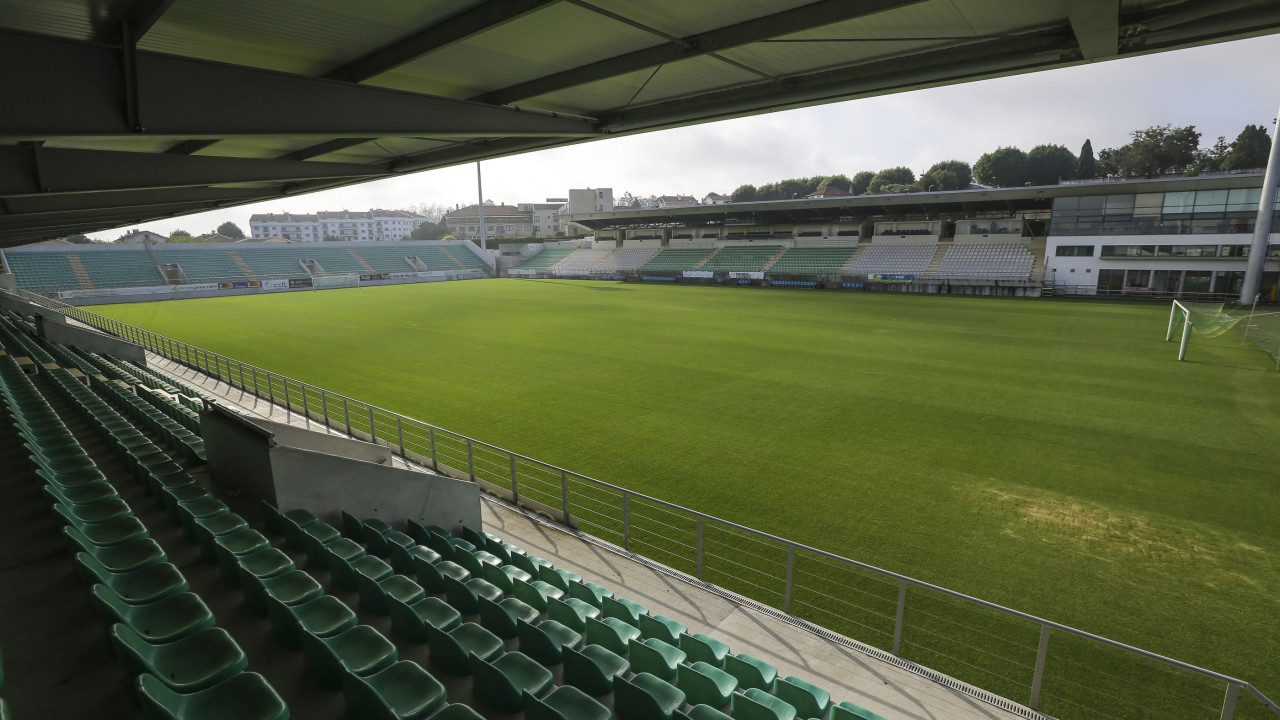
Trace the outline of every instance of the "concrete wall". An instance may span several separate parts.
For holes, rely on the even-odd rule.
[[[67,325],[64,317],[57,313],[41,309],[37,315],[37,326],[41,336],[48,340],[90,352],[110,355],[120,360],[146,362],[145,349],[138,345],[94,331]]]
[[[0,290],[16,291],[18,288],[15,275],[11,273],[0,272]]]
[[[305,449],[280,446],[271,450],[270,455],[277,504],[284,509],[305,508],[331,524],[340,522],[340,511],[346,511],[360,518],[380,518],[402,529],[405,518],[454,530],[464,525],[474,529],[482,528],[479,487],[472,482],[361,461]]]
[[[255,497],[273,502],[277,501],[273,482],[269,455],[271,440],[270,433],[247,419],[216,404],[200,413],[201,434],[205,441],[208,468],[214,480],[224,485],[240,489]]]
[[[258,418],[253,418],[253,424],[272,434],[277,445],[292,447],[335,455],[340,455],[370,463],[389,465],[394,457],[390,448],[335,435],[309,430],[304,427],[294,426]]]

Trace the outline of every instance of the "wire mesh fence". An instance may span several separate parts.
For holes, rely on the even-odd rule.
[[[138,344],[159,355],[220,380],[299,415],[303,421],[386,446],[408,461],[482,483],[489,489],[587,533],[669,567],[991,693],[1060,718],[1175,718],[1276,717],[1280,708],[1245,682],[768,534],[584,476],[363,402],[84,310],[39,298],[45,305]],[[1271,328],[1250,333],[1280,341],[1280,315]]]

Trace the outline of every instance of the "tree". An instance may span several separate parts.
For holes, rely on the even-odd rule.
[[[1090,139],[1086,139],[1081,148],[1075,171],[1075,177],[1081,179],[1089,179],[1098,177],[1098,166],[1094,154]]]
[[[449,228],[444,219],[443,218],[437,223],[425,222],[417,226],[412,233],[404,238],[406,240],[438,240],[449,234]]]
[[[171,240],[174,237],[193,237],[188,231],[181,229],[176,229],[171,232],[170,236]]]
[[[341,237],[329,234],[323,235],[323,241],[328,242],[332,242],[341,241],[342,239]]]
[[[949,160],[936,163],[921,176],[919,185],[928,190],[932,185],[935,190],[956,190],[968,188],[972,181],[972,170],[968,163],[957,160]]]
[[[756,200],[757,194],[757,190],[755,186],[751,184],[742,184],[732,192],[730,198],[731,202],[751,202]]]
[[[1208,172],[1221,170],[1230,150],[1230,146],[1226,141],[1224,136],[1219,136],[1214,145],[1206,149],[1197,149],[1196,154],[1195,168],[1197,172]]]
[[[434,223],[439,221],[450,209],[446,206],[438,203],[419,203],[404,209],[408,211],[426,218],[428,222]]]
[[[1060,145],[1044,144],[1032,148],[1027,154],[1026,172],[1028,181],[1035,185],[1052,185],[1057,184],[1064,179],[1071,179],[1074,175],[1077,159],[1066,147]]]
[[[996,187],[1005,187],[1021,185],[1027,182],[1027,155],[1018,148],[1002,146],[991,152],[982,155],[973,167],[973,172],[978,181],[985,185]]]
[[[234,222],[228,221],[217,226],[216,233],[234,239],[244,239],[245,236],[242,230]]]
[[[94,242],[91,239],[82,234],[74,234],[64,238],[65,241],[72,244],[90,244]]]
[[[869,171],[862,171],[855,174],[851,181],[851,194],[858,195],[866,194],[869,186],[876,173]]]
[[[882,170],[873,177],[868,186],[867,194],[878,194],[882,192],[894,192],[891,190],[885,190],[884,185],[909,185],[914,183],[916,179],[913,171],[905,167],[894,167]]]
[[[1271,139],[1263,125],[1251,125],[1246,126],[1231,145],[1230,150],[1222,164],[1222,169],[1245,169],[1266,167],[1270,151]]]
[[[1201,134],[1192,126],[1175,128],[1168,124],[1131,131],[1132,142],[1124,146],[1104,151],[1099,154],[1100,164],[1104,164],[1109,173],[1124,178],[1149,177],[1173,173],[1184,173],[1193,168],[1197,160],[1197,154]]]

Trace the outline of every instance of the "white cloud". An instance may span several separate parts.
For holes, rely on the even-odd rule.
[[[742,183],[761,184],[791,177],[854,172],[906,164],[918,173],[936,161],[953,158],[973,162],[983,153],[1003,144],[1028,148],[1044,143],[1063,144],[1075,152],[1088,137],[1096,150],[1126,143],[1129,131],[1157,124],[1196,125],[1208,145],[1220,134],[1232,140],[1247,123],[1271,125],[1280,97],[1280,76],[1259,60],[1280,57],[1280,36],[1269,36],[1191,49],[775,113],[598,142],[484,162],[485,197],[510,203],[564,196],[570,187],[604,186],[641,195],[728,193]],[[246,229],[250,213],[261,212],[396,208],[418,203],[475,203],[475,169],[471,164],[340,189],[147,224],[149,228],[165,234],[179,227],[198,234],[230,219]],[[112,239],[122,232],[118,229],[93,234],[99,239]]]

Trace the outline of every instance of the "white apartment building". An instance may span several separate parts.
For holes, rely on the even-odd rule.
[[[322,241],[327,236],[347,241],[384,241],[405,239],[420,225],[426,222],[426,218],[406,211],[372,209],[364,212],[356,211],[320,212],[313,214],[253,214],[250,219],[250,234],[252,238],[281,237],[291,241],[311,242]]]

